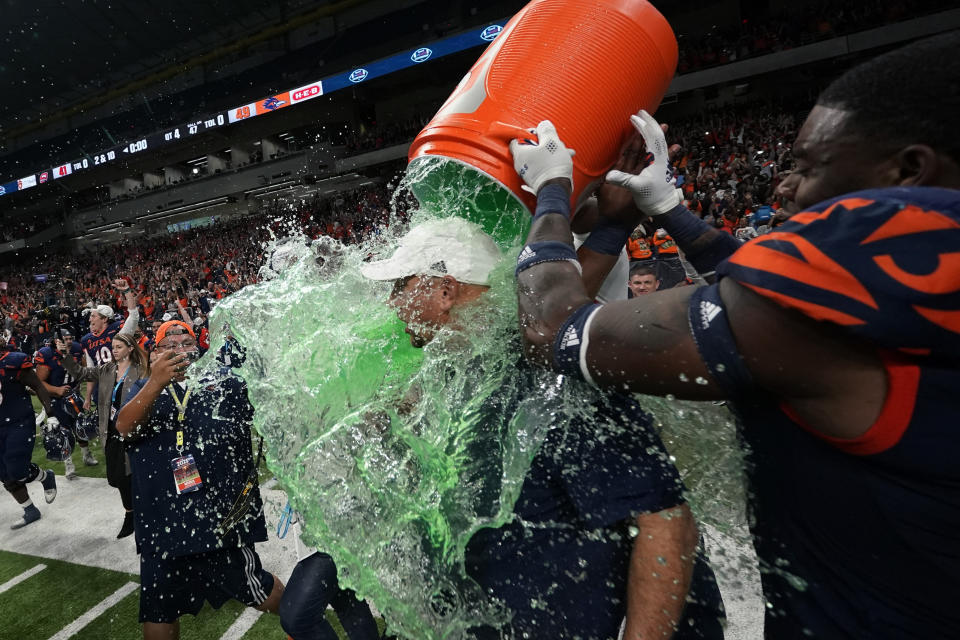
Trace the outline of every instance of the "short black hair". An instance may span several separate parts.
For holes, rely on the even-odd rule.
[[[900,145],[925,144],[960,163],[960,135],[953,122],[960,108],[960,29],[921,40],[881,55],[850,69],[830,84],[818,98],[817,105],[852,112],[846,124],[851,134],[868,139],[877,139]]]
[[[654,268],[645,264],[639,263],[634,265],[630,268],[629,275],[631,277],[635,275],[653,275],[656,279],[656,272]]]

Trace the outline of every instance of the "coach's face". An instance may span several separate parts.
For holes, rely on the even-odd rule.
[[[789,178],[793,201],[800,210],[806,209],[817,203],[851,192],[900,184],[900,173],[895,150],[883,148],[882,141],[868,140],[847,127],[850,111],[816,105],[799,131],[793,150],[797,166]]]
[[[396,281],[388,302],[406,326],[405,331],[410,337],[411,345],[420,349],[433,339],[439,329],[450,322],[450,310],[453,306],[456,295],[454,290],[456,281],[452,277],[411,276]]]

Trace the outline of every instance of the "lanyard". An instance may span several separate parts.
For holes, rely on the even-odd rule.
[[[178,430],[176,436],[176,447],[179,455],[183,456],[182,455],[184,447],[184,435],[182,430]]]
[[[187,390],[184,394],[182,398],[178,398],[173,384],[169,384],[169,391],[177,407],[178,413],[178,421],[183,422],[185,418],[185,414],[189,398],[191,394],[191,390]]]
[[[124,373],[122,377],[118,379],[115,385],[111,398],[111,403],[115,403],[117,391],[120,389],[126,377],[129,372],[129,367]]]

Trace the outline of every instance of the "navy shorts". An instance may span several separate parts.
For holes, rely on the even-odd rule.
[[[31,419],[9,425],[0,426],[0,481],[6,482],[15,481],[22,481],[31,475],[31,460],[36,434],[35,420]]]
[[[267,599],[273,587],[274,579],[270,573],[263,570],[259,557],[251,546],[217,550],[209,552],[164,559],[141,554],[140,622],[172,623],[186,613],[196,615],[207,600],[216,610],[232,598],[250,606],[259,606]]]

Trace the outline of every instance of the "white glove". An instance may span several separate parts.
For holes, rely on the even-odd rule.
[[[509,147],[514,159],[514,168],[526,184],[522,188],[535,196],[546,181],[557,178],[569,179],[572,187],[573,183],[573,167],[572,158],[575,153],[573,149],[568,149],[560,139],[553,124],[548,120],[543,120],[531,133],[536,134],[537,141],[527,140],[521,141],[511,140]]]
[[[637,175],[630,174],[617,170],[610,171],[606,176],[606,182],[626,188],[632,192],[638,209],[649,216],[661,215],[670,211],[682,202],[682,191],[675,188],[668,170],[668,149],[662,129],[657,121],[642,109],[637,115],[630,116],[631,121],[644,140],[647,151],[653,155],[653,162]]]
[[[45,432],[55,432],[60,429],[60,425],[59,421],[56,417],[52,416],[48,416],[44,428]]]

